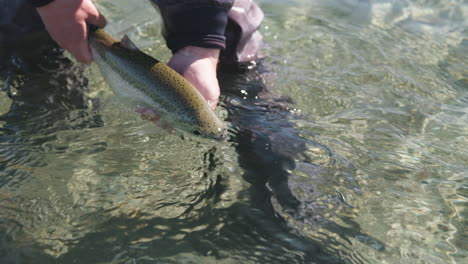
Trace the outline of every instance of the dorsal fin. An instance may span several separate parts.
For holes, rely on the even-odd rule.
[[[137,46],[133,43],[127,35],[124,35],[120,42],[121,46],[131,50],[138,50]]]

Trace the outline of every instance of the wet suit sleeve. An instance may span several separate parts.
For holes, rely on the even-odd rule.
[[[28,0],[28,1],[32,6],[37,8],[38,7],[44,6],[52,2],[54,0]]]
[[[233,4],[234,0],[152,0],[153,3],[159,7],[164,23],[164,28],[163,33],[168,47],[174,53],[186,46],[194,46],[208,48],[215,48],[224,49],[226,45],[225,31],[228,20],[228,13]]]

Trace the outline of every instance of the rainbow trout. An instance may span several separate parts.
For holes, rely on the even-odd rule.
[[[102,29],[92,29],[90,35],[90,46],[95,61],[98,65],[106,81],[116,94],[144,104],[155,110],[162,118],[174,124],[175,128],[197,135],[219,139],[225,137],[226,131],[224,124],[216,115],[200,93],[187,81],[179,74],[163,63],[139,50],[128,37],[124,36],[120,43]]]

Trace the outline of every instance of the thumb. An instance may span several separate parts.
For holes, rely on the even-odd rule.
[[[107,22],[105,18],[97,9],[91,2],[90,5],[86,8],[88,9],[86,21],[88,24],[92,24],[97,26],[101,28],[103,28],[106,26]]]
[[[89,47],[87,40],[83,40],[77,45],[76,50],[76,51],[74,54],[76,58],[79,62],[85,63],[89,63],[93,61],[92,55],[90,50]]]
[[[87,33],[87,27],[86,23],[82,22],[83,23],[80,23],[78,28],[77,31],[81,37],[77,39],[74,39],[72,45],[68,45],[68,47],[65,47],[68,51],[74,55],[77,60],[78,61],[84,63],[90,63],[92,60],[92,56],[89,48],[88,41],[86,37]]]

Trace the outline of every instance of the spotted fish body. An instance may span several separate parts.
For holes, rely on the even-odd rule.
[[[113,38],[102,29],[96,29],[90,33],[90,45],[94,59],[98,65],[106,81],[116,94],[142,103],[154,109],[165,119],[173,122],[176,128],[198,135],[214,138],[224,138],[226,132],[223,122],[219,119],[199,92],[179,74],[163,63],[140,51],[126,36],[119,42]]]

